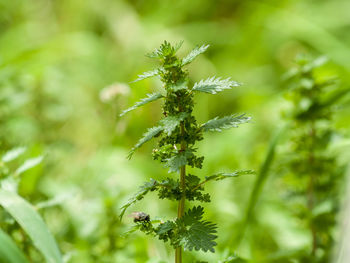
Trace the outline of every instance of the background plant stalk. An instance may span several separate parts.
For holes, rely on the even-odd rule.
[[[312,212],[314,208],[314,204],[315,200],[314,192],[315,176],[314,172],[311,172],[310,177],[308,188],[307,196],[308,200],[308,209]],[[310,230],[312,238],[312,244],[311,255],[314,257],[317,249],[317,233],[314,226],[314,222],[312,220],[310,223]],[[311,146],[309,153],[309,160],[310,167],[314,167],[314,154]],[[311,124],[310,132],[310,136],[315,140],[315,132],[316,134],[314,121],[312,121]]]

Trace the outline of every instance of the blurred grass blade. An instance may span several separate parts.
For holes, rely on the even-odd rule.
[[[279,139],[284,132],[286,128],[282,128],[274,137],[270,143],[267,154],[263,163],[258,173],[258,175],[255,183],[253,189],[249,202],[246,214],[246,220],[249,220],[249,218],[252,212],[259,197],[264,184],[269,175],[270,169],[274,158],[275,152],[276,147]]]
[[[57,245],[54,239],[43,220],[40,216],[28,202],[21,197],[14,193],[4,190],[0,190],[0,203],[6,210],[19,224],[32,240],[34,245],[43,255],[48,263],[62,263],[61,255]]]
[[[60,205],[67,201],[68,200],[72,199],[74,196],[74,194],[70,192],[66,193],[64,193],[60,195],[54,197],[54,198],[44,201],[37,203],[35,206],[38,210],[41,209],[55,206]]]
[[[12,149],[4,154],[2,158],[2,161],[6,163],[7,162],[9,162],[17,158],[26,151],[26,148],[24,147],[19,147]]]
[[[248,261],[239,257],[235,255],[236,256],[231,256],[228,258],[222,261],[219,261],[219,263],[247,263]]]
[[[322,103],[322,107],[325,107],[330,106],[337,102],[339,100],[343,98],[350,92],[350,88],[342,88],[344,89],[340,89],[334,92],[326,101]]]
[[[0,262],[13,263],[29,263],[29,262],[21,251],[10,237],[0,229]]]
[[[25,161],[15,172],[16,175],[19,175],[24,172],[34,167],[42,162],[43,158],[44,157],[40,156],[38,157],[32,158]]]
[[[258,200],[265,182],[269,175],[270,169],[273,162],[276,147],[280,138],[285,132],[287,130],[288,124],[286,126],[280,129],[270,142],[266,157],[263,163],[260,168],[251,194],[245,215],[243,221],[243,225],[240,230],[237,236],[236,244],[239,244],[245,233],[245,230],[250,220],[255,206]]]

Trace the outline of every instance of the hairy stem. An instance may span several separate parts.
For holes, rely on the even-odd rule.
[[[178,207],[178,212],[177,217],[179,218],[183,217],[184,213],[185,201],[186,196],[185,195],[186,186],[185,181],[186,171],[186,167],[185,165],[180,168],[180,186],[182,194],[182,196],[179,202]],[[175,253],[175,263],[182,263],[182,247],[177,247]],[[184,137],[184,132],[185,134],[184,128],[184,124],[182,123],[181,122],[180,127],[182,137]],[[186,144],[184,140],[182,140],[181,145],[181,151],[184,151],[186,148]]]

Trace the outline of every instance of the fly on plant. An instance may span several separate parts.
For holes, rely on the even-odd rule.
[[[147,214],[143,212],[134,212],[129,216],[132,217],[133,217],[135,223],[138,222],[149,222],[150,220],[150,216]]]

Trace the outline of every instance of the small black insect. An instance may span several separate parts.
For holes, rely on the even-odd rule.
[[[149,222],[150,220],[150,216],[147,214],[143,212],[135,212],[130,215],[134,218],[134,222]]]

